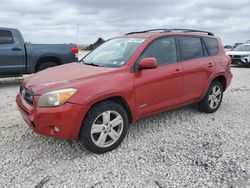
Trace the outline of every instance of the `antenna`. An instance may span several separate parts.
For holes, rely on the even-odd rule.
[[[79,29],[79,24],[77,24],[76,37],[76,44],[78,48],[78,43]]]

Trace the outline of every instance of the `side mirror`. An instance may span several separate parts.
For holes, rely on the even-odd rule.
[[[141,70],[146,69],[153,69],[158,67],[158,63],[156,59],[157,58],[150,57],[148,58],[144,58],[140,61],[139,65],[139,69]]]

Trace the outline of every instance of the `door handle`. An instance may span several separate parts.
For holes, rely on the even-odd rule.
[[[210,68],[211,68],[215,65],[213,63],[209,63],[208,66]]]
[[[182,72],[182,70],[180,69],[176,69],[174,73],[174,74],[178,74]]]
[[[15,47],[10,50],[14,51],[21,51],[23,49],[16,47]]]

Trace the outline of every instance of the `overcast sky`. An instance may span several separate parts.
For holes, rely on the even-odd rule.
[[[132,31],[154,28],[189,28],[207,30],[211,31],[222,38],[224,44],[232,44],[236,42],[244,42],[250,39],[250,0],[211,0],[207,1],[201,0],[187,0],[185,1],[171,0],[87,0],[0,0],[0,27],[10,27],[19,28],[23,34],[26,41],[30,41],[34,43],[75,43],[77,39],[76,34],[79,25],[79,32],[78,43],[83,44],[93,43],[99,36],[105,39]]]

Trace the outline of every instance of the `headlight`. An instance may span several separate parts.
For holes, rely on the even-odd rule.
[[[77,90],[78,89],[72,88],[68,88],[66,89],[62,89],[49,92],[46,93],[40,96],[38,100],[38,107],[54,107],[62,105],[68,101],[70,97],[72,97]]]

